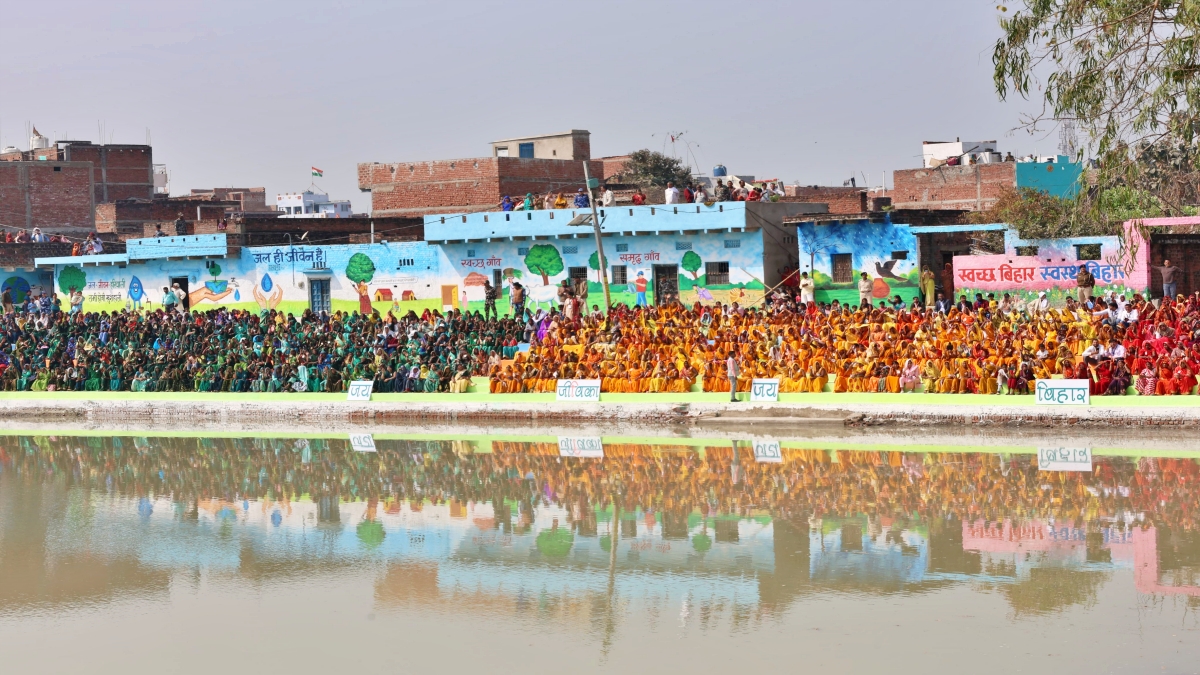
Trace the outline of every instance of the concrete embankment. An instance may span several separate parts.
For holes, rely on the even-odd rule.
[[[909,426],[1066,427],[1200,427],[1200,405],[1179,405],[1180,399],[1164,401],[1162,406],[1093,405],[1086,407],[1043,407],[981,397],[981,404],[913,402],[897,398],[895,403],[830,400],[808,403],[626,402],[590,403],[450,401],[375,401],[364,403],[329,400],[239,400],[235,394],[211,398],[179,399],[120,399],[72,397],[3,398],[0,416],[7,421],[88,423],[99,424],[202,424],[277,425],[459,423],[484,424],[547,424],[614,423],[666,424],[724,429],[829,425],[852,426],[904,425]]]

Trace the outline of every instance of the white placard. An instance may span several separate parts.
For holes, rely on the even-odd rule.
[[[780,441],[774,439],[754,440],[753,452],[755,461],[759,463],[783,463]]]
[[[1092,471],[1092,451],[1088,448],[1057,447],[1059,448],[1038,448],[1038,469],[1044,471],[1069,471],[1088,472]]]
[[[556,401],[570,401],[599,402],[601,382],[600,379],[572,380],[558,379],[556,386]]]
[[[779,386],[779,378],[767,379],[762,379],[756,378],[752,380],[750,402],[778,402]]]
[[[376,452],[376,448],[374,442],[372,434],[350,434],[350,441],[352,449],[357,452]]]
[[[347,401],[370,401],[373,389],[373,380],[361,380],[359,381],[352,381],[348,387],[347,396]]]
[[[604,454],[602,441],[600,437],[560,437],[558,437],[560,456],[586,458],[603,458]]]
[[[1085,379],[1038,379],[1035,385],[1035,404],[1040,405],[1090,405],[1090,381]]]

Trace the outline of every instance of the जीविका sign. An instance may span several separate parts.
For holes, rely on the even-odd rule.
[[[600,379],[572,380],[559,379],[556,384],[556,401],[573,401],[596,402],[600,401],[600,389],[601,383]]]
[[[752,380],[750,401],[755,402],[778,402],[779,386],[779,378],[767,379],[756,378]]]
[[[1040,405],[1090,405],[1090,381],[1073,379],[1052,379],[1048,380],[1040,379],[1035,382],[1035,404]]]
[[[604,458],[603,444],[600,437],[558,437],[560,456],[567,457],[592,458]]]
[[[347,392],[347,401],[370,401],[373,389],[373,380],[360,380],[358,381],[352,381],[349,386]]]

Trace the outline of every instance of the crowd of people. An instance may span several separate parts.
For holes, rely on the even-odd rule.
[[[736,201],[767,202],[777,201],[786,195],[782,183],[749,184],[739,179],[736,185],[734,179],[717,179],[716,184],[710,189],[699,183],[689,182],[681,188],[673,182],[668,182],[664,190],[662,204],[730,202]],[[568,196],[561,192],[548,192],[543,195],[528,193],[523,198],[504,195],[499,205],[501,211],[525,211],[575,208],[584,209],[591,207],[591,195],[583,188],[579,188],[574,195]],[[617,202],[617,196],[610,186],[604,186],[597,201],[598,207],[613,207]],[[628,196],[630,204],[640,206],[649,203],[646,194],[639,188],[635,188]]]
[[[769,294],[762,306],[680,304],[676,299],[658,306],[616,306],[607,316],[594,304],[591,309],[565,289],[564,309],[528,311],[519,303],[513,316],[452,311],[396,314],[251,312],[226,308],[187,312],[164,307],[150,311],[84,312],[82,293],[73,288],[67,313],[57,296],[32,295],[14,304],[11,290],[4,290],[0,334],[0,388],[11,391],[340,392],[354,380],[374,380],[376,392],[467,392],[476,377],[488,377],[491,393],[553,392],[559,379],[601,380],[601,391],[630,393],[747,392],[754,378],[778,378],[781,393],[847,392],[973,394],[1029,394],[1037,380],[1057,376],[1091,381],[1092,395],[1172,395],[1193,393],[1200,373],[1200,294],[1150,303],[1139,297],[1096,296],[1055,309],[1041,302],[1019,303],[1009,296],[909,305],[900,299],[876,305],[807,302],[782,290]]]
[[[90,233],[83,239],[72,239],[64,234],[46,234],[39,227],[34,227],[31,231],[21,228],[4,229],[3,242],[11,244],[38,243],[55,244],[53,243],[73,244],[72,251],[73,256],[99,254],[104,252],[104,243],[96,233]]]

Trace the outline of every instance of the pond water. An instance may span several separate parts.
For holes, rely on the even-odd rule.
[[[339,437],[48,436],[0,435],[0,655],[6,672],[200,672],[385,668],[463,672],[629,672],[1194,673],[1200,671],[1200,460],[1184,452],[1080,448],[936,447],[741,441],[716,438],[557,438],[553,436],[373,437],[374,448]]]

